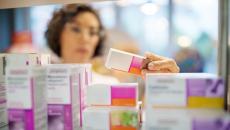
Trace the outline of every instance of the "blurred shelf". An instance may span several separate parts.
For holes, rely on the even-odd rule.
[[[89,3],[93,2],[106,1],[116,1],[114,0],[0,0],[0,9],[13,8],[26,7],[40,5],[57,4],[63,4],[80,3]]]

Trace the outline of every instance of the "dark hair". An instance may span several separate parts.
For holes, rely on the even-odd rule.
[[[61,57],[61,48],[60,39],[60,35],[63,30],[64,26],[67,22],[69,22],[75,17],[82,13],[87,12],[89,12],[95,15],[99,23],[99,32],[100,30],[99,38],[100,36],[99,41],[96,47],[93,57],[98,56],[102,54],[103,44],[105,37],[103,33],[104,29],[102,25],[101,21],[98,14],[97,13],[94,9],[87,5],[79,4],[72,4],[65,6],[59,10],[55,11],[51,20],[48,25],[48,27],[45,33],[45,36],[48,43],[48,45],[54,53]]]

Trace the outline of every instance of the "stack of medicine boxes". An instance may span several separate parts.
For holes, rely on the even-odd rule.
[[[204,129],[215,130],[223,130],[229,127],[229,115],[226,116],[224,110],[224,81],[217,76],[212,74],[198,73],[181,73],[179,74],[147,74],[146,78],[145,117],[145,130],[150,130],[155,128],[160,129],[167,129],[200,130]]]
[[[140,119],[139,115],[138,94],[138,83],[119,83],[117,84],[91,84],[87,89],[87,97],[86,101],[88,107],[84,110],[83,115],[83,130],[139,130],[140,126],[139,127]],[[107,58],[106,66],[107,68],[120,70],[131,73],[137,74],[141,74],[141,66],[143,58],[139,56],[128,55],[124,55],[123,52],[113,49],[111,49]]]
[[[195,130],[208,129],[212,130],[223,129],[228,126],[229,120],[230,122],[229,116],[222,116],[226,114],[223,110],[224,104],[224,81],[217,76],[212,74],[198,73],[191,74],[189,73],[180,73],[176,74],[148,74],[145,76],[146,80],[146,86],[144,107],[143,116],[145,130],[160,129],[172,129]],[[106,63],[106,67],[113,69],[136,74],[141,74],[141,70],[143,66],[145,57],[140,56],[132,54],[114,49],[110,49],[107,59]]]

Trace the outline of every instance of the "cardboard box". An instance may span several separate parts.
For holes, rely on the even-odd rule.
[[[48,79],[47,83],[48,87],[48,112],[49,118],[48,116],[49,124],[49,130],[56,130],[58,126],[54,123],[56,122],[60,122],[58,127],[60,128],[61,127],[66,130],[78,130],[82,125],[82,113],[86,106],[85,100],[86,92],[85,90],[87,86],[85,83],[86,83],[86,66],[88,65],[78,64],[54,64],[49,66],[48,67]]]
[[[48,54],[29,53],[0,53],[0,75],[5,75],[5,67],[8,66],[37,66],[50,64],[50,55]]]
[[[138,84],[136,83],[121,83],[119,84],[91,84],[87,89],[87,105],[90,106],[129,106],[133,107],[137,106],[138,98]]]
[[[146,104],[144,104],[148,107],[155,108],[217,108],[222,109],[224,106],[224,83],[223,79],[216,77],[218,76],[207,74],[201,73],[189,74],[183,73],[185,74],[147,74],[146,79]]]
[[[8,122],[6,111],[6,86],[5,79],[6,67],[20,67],[31,66],[35,66],[46,65],[50,63],[50,56],[47,54],[26,53],[25,53],[0,53],[0,127],[3,125],[7,124]]]
[[[138,109],[134,108],[123,107],[117,108],[113,107],[90,107],[86,109],[85,109],[83,113],[83,130],[139,130],[139,114]]]
[[[6,75],[7,97],[7,105],[8,111],[9,129],[12,130],[18,129],[30,130],[43,130],[47,129],[47,115],[46,86],[46,69],[43,67],[7,67],[6,70]]]
[[[209,109],[153,109],[149,110],[150,109],[146,110],[146,119],[143,125],[143,130],[159,130],[163,129],[172,130],[225,130],[229,129],[230,121],[230,117],[229,113],[225,113],[223,110]]]
[[[105,65],[107,68],[112,69],[113,69],[126,72],[135,74],[140,75],[141,75],[141,70],[143,62],[145,58],[145,57],[137,55],[122,51],[111,48],[109,51]]]

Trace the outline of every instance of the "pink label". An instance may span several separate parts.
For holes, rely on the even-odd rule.
[[[80,102],[79,100],[80,104],[80,127],[82,127],[82,116],[83,108],[82,95],[81,94],[82,88],[83,82],[82,84],[81,74],[79,74],[79,98]]]
[[[136,98],[136,88],[134,87],[127,87],[123,86],[115,87],[117,86],[112,86],[111,89],[111,94],[112,98]]]
[[[89,81],[88,74],[87,70],[85,68],[85,84],[88,85],[89,85]]]
[[[73,130],[72,117],[72,112],[71,105],[52,105],[54,104],[50,105],[52,104],[48,105],[48,130],[58,130],[56,129],[63,130]]]
[[[9,130],[21,129],[30,130],[34,130],[34,117],[33,110],[29,109],[31,110],[12,109],[8,109],[8,114],[9,126]]]
[[[131,69],[131,67],[134,68],[141,68],[143,60],[143,59],[133,56],[132,61],[130,67]]]

